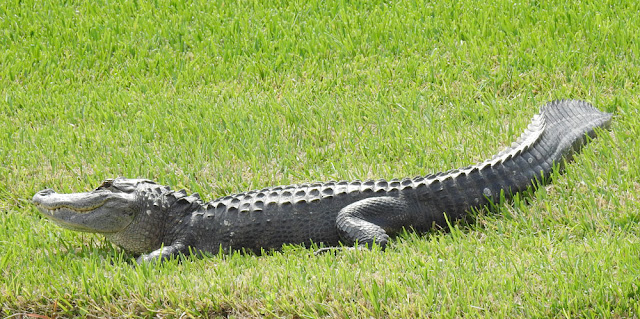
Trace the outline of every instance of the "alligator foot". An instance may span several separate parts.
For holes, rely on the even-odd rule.
[[[177,258],[182,255],[189,255],[189,249],[186,245],[180,244],[174,244],[176,245],[166,246],[156,250],[148,254],[144,254],[139,256],[135,261],[139,264],[144,264],[148,263],[161,262],[172,259]]]

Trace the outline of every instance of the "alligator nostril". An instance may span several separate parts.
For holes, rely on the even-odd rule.
[[[51,189],[46,189],[42,190],[37,193],[36,193],[34,197],[37,196],[46,196],[55,193],[55,191]]]

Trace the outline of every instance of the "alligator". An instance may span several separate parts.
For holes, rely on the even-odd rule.
[[[403,179],[325,182],[272,187],[227,196],[205,203],[196,192],[189,196],[185,190],[175,191],[146,179],[128,179],[120,177],[106,180],[92,192],[59,194],[48,188],[33,195],[33,202],[43,215],[63,227],[77,231],[99,233],[126,251],[136,256],[139,263],[173,258],[193,254],[214,254],[231,251],[246,251],[260,253],[279,249],[285,244],[299,244],[309,247],[371,247],[375,244],[384,250],[391,237],[404,231],[427,232],[437,228],[447,230],[452,221],[463,219],[473,210],[491,206],[496,201],[512,199],[515,194],[536,188],[548,182],[556,169],[561,172],[574,155],[601,130],[609,127],[612,114],[599,111],[587,102],[576,100],[558,100],[544,105],[517,141],[490,159],[475,165],[436,174]]]

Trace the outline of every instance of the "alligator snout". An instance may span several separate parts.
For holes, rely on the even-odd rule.
[[[32,201],[38,203],[41,201],[39,200],[41,197],[45,197],[56,193],[53,189],[45,189],[38,192],[33,196]]]

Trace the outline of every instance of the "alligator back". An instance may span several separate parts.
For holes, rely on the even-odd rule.
[[[374,198],[381,198],[365,204],[360,210],[391,236],[406,227],[425,232],[437,225],[446,227],[448,221],[466,216],[470,209],[485,206],[502,193],[507,198],[534,185],[538,182],[548,181],[555,165],[562,167],[589,139],[595,137],[596,129],[608,126],[611,119],[611,114],[601,112],[586,102],[573,100],[562,100],[546,104],[518,140],[509,147],[488,160],[475,165],[437,174],[405,179],[331,182],[273,187],[228,196],[214,200],[193,214],[191,225],[194,231],[199,234],[196,245],[206,251],[214,252],[221,248],[243,248],[254,250],[277,248],[286,243],[300,244],[319,243],[334,245],[344,239],[345,230],[339,230],[336,226],[336,217],[347,207]]]

